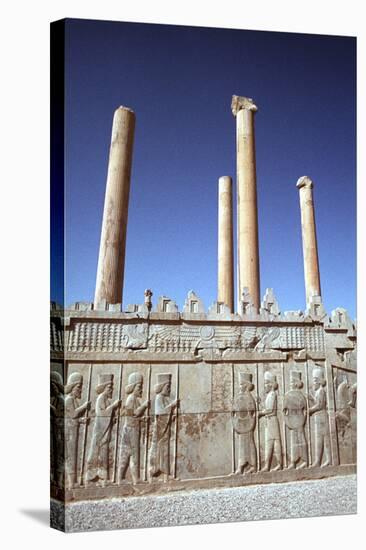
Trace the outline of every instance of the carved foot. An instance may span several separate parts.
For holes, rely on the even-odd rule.
[[[325,467],[330,465],[330,463],[328,460],[323,464],[322,463],[321,468]]]
[[[295,464],[294,462],[290,462],[287,468],[288,470],[295,469]]]
[[[283,465],[279,464],[271,471],[277,471],[282,470],[282,466]]]
[[[269,472],[270,470],[270,466],[267,464],[265,464],[261,470],[263,472]]]
[[[303,461],[299,464],[298,469],[303,469],[307,467],[307,462],[305,461]]]
[[[253,467],[250,467],[247,471],[247,473],[254,473],[256,472],[256,468],[252,466]]]
[[[234,475],[242,474],[243,472],[243,467],[238,467],[234,473]]]

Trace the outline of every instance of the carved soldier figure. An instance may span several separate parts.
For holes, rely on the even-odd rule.
[[[140,419],[149,404],[148,400],[141,404],[140,399],[142,395],[143,385],[143,376],[136,372],[129,375],[126,391],[128,395],[124,409],[126,417],[122,432],[121,447],[121,452],[118,478],[119,482],[125,475],[129,462],[130,464],[132,479],[135,485],[138,481],[140,476],[139,471],[140,433]]]
[[[350,388],[350,400],[349,405],[350,407],[355,409],[357,406],[357,383],[354,383]]]
[[[326,383],[322,366],[314,368],[312,375],[314,395],[308,397],[313,405],[309,409],[309,414],[313,416],[314,420],[315,457],[314,466],[317,467],[330,465],[331,461],[330,446],[329,423],[327,408],[327,402],[325,388]],[[323,455],[326,461],[322,464]]]
[[[266,395],[265,404],[265,408],[257,414],[259,418],[263,416],[265,417],[265,463],[262,471],[270,471],[273,455],[274,455],[277,461],[277,466],[272,470],[275,471],[282,469],[282,449],[279,422],[277,416],[277,393],[276,391],[278,387],[276,376],[269,371],[266,371],[264,375],[264,387]]]
[[[346,375],[339,374],[334,378],[334,382],[336,389],[336,405],[337,409],[336,414],[336,418],[337,428],[338,432],[343,439],[346,429],[350,427],[351,421],[351,406],[352,398],[350,400],[351,394]]]
[[[240,390],[238,395],[233,404],[232,417],[233,428],[238,435],[239,448],[237,469],[235,473],[245,473],[245,466],[249,467],[247,471],[249,473],[255,472],[257,468],[256,448],[254,438],[254,432],[256,424],[256,404],[251,392],[254,388],[252,381],[252,374],[240,372],[239,379]]]
[[[64,473],[64,397],[63,392],[64,390],[62,377],[58,371],[52,371],[50,377],[50,399],[51,441],[51,480],[60,487],[63,487]]]
[[[96,402],[96,415],[87,463],[87,481],[100,480],[101,484],[105,485],[109,478],[109,449],[116,410],[121,405],[121,400],[118,399],[111,403],[111,399],[113,394],[113,374],[100,374],[96,391],[98,395]]]
[[[300,391],[303,386],[301,378],[301,372],[295,371],[290,371],[290,390],[284,394],[283,410],[285,423],[289,430],[290,438],[290,461],[287,469],[292,469],[296,467],[296,463],[300,461],[298,468],[305,468],[308,464],[308,449],[305,434],[305,427],[307,415],[307,403],[304,394]]]
[[[82,417],[90,406],[90,401],[86,401],[81,406],[78,401],[81,397],[83,382],[83,377],[80,373],[74,372],[69,376],[65,390],[66,397],[65,402],[65,431],[66,453],[66,487],[71,488],[77,484],[77,471],[79,448],[79,427],[81,423],[86,423],[87,419]]]
[[[169,399],[171,391],[171,374],[157,374],[157,383],[154,388],[156,394],[155,401],[155,414],[153,426],[151,445],[149,455],[149,474],[150,478],[163,474],[164,483],[168,481],[170,470],[170,435],[173,410],[178,406],[178,399],[172,401]]]

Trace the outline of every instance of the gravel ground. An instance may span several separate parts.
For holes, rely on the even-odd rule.
[[[287,518],[333,515],[355,514],[357,510],[356,475],[349,475],[342,477],[335,477],[321,480],[251,486],[247,487],[202,490],[156,496],[147,496],[112,499],[104,501],[86,501],[67,505],[64,519],[63,507],[55,501],[51,501],[51,518],[53,526],[63,529],[63,518],[67,532],[182,525]]]

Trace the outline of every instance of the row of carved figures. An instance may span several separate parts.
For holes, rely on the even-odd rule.
[[[178,422],[179,399],[171,399],[171,374],[163,373],[157,374],[155,387],[154,414],[151,433],[149,437],[149,417],[150,400],[142,401],[144,377],[138,372],[130,373],[125,391],[128,396],[123,406],[120,399],[113,401],[114,374],[100,374],[96,388],[95,420],[88,452],[85,457],[89,417],[88,413],[92,403],[89,399],[80,404],[83,385],[83,375],[77,372],[71,373],[64,387],[60,373],[53,371],[51,377],[51,475],[54,483],[63,487],[64,473],[67,489],[95,482],[101,485],[112,482],[119,484],[125,477],[128,467],[134,484],[140,481],[140,463],[145,462],[145,480],[150,481],[161,476],[165,482],[171,477],[176,477],[176,471],[172,472],[170,459],[172,423],[176,420],[174,439],[174,470],[177,462]],[[315,367],[312,373],[312,393],[306,396],[302,391],[301,371],[290,371],[290,389],[283,396],[283,418],[289,433],[289,454],[288,469],[325,466],[332,463],[324,371],[322,367]],[[252,373],[239,372],[239,393],[233,401],[231,414],[233,431],[237,438],[236,474],[257,472],[259,467],[255,439],[255,429],[260,418],[264,419],[264,445],[265,453],[263,471],[283,469],[283,454],[280,425],[278,417],[278,387],[276,375],[267,370],[264,374],[264,402],[253,397]],[[356,407],[356,384],[349,386],[345,376],[335,378],[338,405],[336,414],[337,428],[340,433],[351,424],[351,409]],[[314,436],[314,461],[310,465],[308,445],[305,429],[309,416],[313,416]],[[122,414],[124,418],[122,429],[117,424],[117,441],[115,445],[114,472],[110,471],[110,449],[114,424],[119,422]],[[141,419],[146,421],[146,433],[150,444],[145,446],[144,461],[140,460],[141,434]],[[79,427],[84,424],[84,441],[81,445]]]
[[[332,461],[331,452],[327,398],[325,389],[326,383],[322,366],[313,369],[312,378],[313,393],[306,395],[302,392],[303,384],[300,371],[290,371],[290,389],[284,394],[282,409],[284,421],[289,433],[289,454],[288,469],[312,467],[322,467],[330,465]],[[276,375],[267,370],[264,374],[264,383],[265,397],[263,409],[260,405],[260,399],[257,403],[252,394],[254,387],[251,373],[239,373],[240,390],[233,407],[232,416],[234,431],[238,434],[239,448],[236,473],[252,473],[257,471],[257,452],[254,435],[257,419],[265,418],[264,440],[265,456],[262,471],[270,471],[272,466],[273,458],[277,459],[273,471],[283,469],[283,455],[280,425],[278,417],[278,387]],[[337,427],[340,432],[350,425],[351,419],[350,407],[356,408],[356,383],[350,388],[345,377],[341,376],[335,379],[339,408],[336,413]],[[310,465],[308,443],[305,431],[308,417],[313,417],[314,435],[314,461]]]

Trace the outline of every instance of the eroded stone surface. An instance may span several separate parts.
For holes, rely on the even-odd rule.
[[[252,320],[245,315],[207,317],[201,303],[198,311],[191,314],[160,311],[142,317],[140,313],[98,312],[90,308],[67,310],[52,309],[51,418],[52,495],[70,501],[138,494],[158,494],[188,486],[198,488],[230,485],[234,481],[240,485],[297,479],[332,476],[340,469],[356,464],[357,384],[355,327],[344,310],[337,309],[330,320],[326,314],[303,317],[281,315],[272,290],[266,292],[261,311]],[[195,293],[189,293],[186,306],[199,300]],[[67,325],[61,321],[63,317],[69,318]]]

